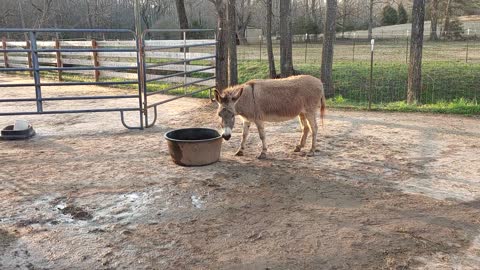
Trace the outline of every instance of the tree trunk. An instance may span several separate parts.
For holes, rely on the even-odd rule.
[[[228,67],[227,69],[228,51],[227,43],[228,37],[227,25],[226,10],[226,6],[223,0],[216,0],[215,4],[217,13],[217,34],[216,39],[217,43],[216,50],[216,87],[219,92],[223,91],[228,85]]]
[[[374,0],[370,0],[369,7],[369,14],[368,31],[368,39],[370,40],[372,39],[373,25],[373,12]]]
[[[22,28],[26,28],[26,25],[23,13],[22,2],[23,1],[18,1],[20,17],[21,18],[21,22]],[[25,40],[28,40],[29,39],[28,35],[29,34],[25,32],[24,35]]]
[[[184,0],[175,0],[176,7],[178,19],[179,19],[179,24],[181,29],[188,29],[189,27],[188,19],[185,7]]]
[[[423,36],[424,32],[425,3],[425,0],[414,0],[413,4],[412,15],[411,43],[410,48],[410,59],[408,81],[407,104],[417,104],[420,100],[420,96],[422,84],[422,71],[421,67],[422,63]]]
[[[305,0],[305,17],[308,18],[309,16],[309,0]]]
[[[272,4],[272,0],[266,0],[267,8],[267,18],[266,33],[267,51],[268,55],[269,71],[269,77],[273,79],[277,77],[276,73],[274,57],[272,39],[272,23],[273,13]]]
[[[85,0],[86,10],[87,14],[86,14],[88,26],[90,29],[94,28],[93,26],[91,10],[90,9],[90,4],[88,0]]]
[[[323,14],[322,10],[321,1],[318,5],[316,11],[315,9],[315,13],[311,13],[315,15],[311,15],[316,17],[314,18],[318,18],[317,22],[318,26],[322,32],[323,28],[324,30],[324,25],[323,19],[324,21]]]
[[[332,74],[333,62],[334,50],[335,34],[336,18],[337,4],[337,0],[327,0],[325,28],[324,31],[324,37],[322,55],[321,75],[321,79],[324,84],[325,94],[327,98],[334,97],[334,90]]]
[[[280,51],[281,73],[282,77],[288,77],[294,74],[293,66],[292,49],[292,44],[291,21],[291,0],[280,0],[280,33],[281,37],[280,44]]]
[[[175,0],[177,15],[179,22],[180,29],[188,29],[189,27],[188,18],[186,12],[184,1],[185,0]],[[183,39],[183,32],[181,38],[179,39]]]
[[[450,16],[451,0],[447,0],[445,11],[445,15],[443,31],[442,36],[446,36],[449,30],[450,20]]]
[[[239,25],[238,27],[237,34],[238,32],[239,43],[242,45],[247,45],[248,43],[247,39],[245,33],[246,35],[246,29],[247,25]]]
[[[311,15],[312,20],[314,20],[314,22],[317,16],[316,15],[316,0],[311,0],[311,5],[310,9]]]
[[[345,28],[347,13],[347,4],[349,4],[344,1],[346,0],[343,0],[343,4],[342,2],[343,7],[342,22],[342,39],[344,39]]]
[[[237,28],[236,17],[236,0],[229,0],[228,7],[228,28],[229,32],[228,45],[229,64],[228,62],[229,70],[229,86],[238,85],[237,59],[236,32]]]
[[[430,4],[431,20],[430,39],[431,41],[435,41],[438,40],[437,28],[438,22],[438,8],[439,0],[431,0]]]

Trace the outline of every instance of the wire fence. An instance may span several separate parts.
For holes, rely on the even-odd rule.
[[[373,63],[373,70],[371,70],[371,41],[365,38],[337,38],[334,51],[334,57],[333,76],[336,96],[340,96],[354,102],[368,102],[368,94],[370,90],[370,71],[373,73],[371,102],[376,103],[387,103],[406,100],[410,43],[409,37],[399,38],[395,35],[390,35],[388,39],[385,33],[382,38],[375,40]],[[471,31],[469,37],[456,40],[445,39],[437,41],[429,41],[426,36],[423,50],[422,85],[420,102],[424,104],[442,102],[449,102],[461,99],[477,102],[480,91],[480,37]],[[305,35],[302,42],[298,40],[292,45],[294,67],[301,72],[319,76],[322,53],[322,43],[321,39],[315,42],[311,37]],[[238,61],[257,61],[267,65],[267,53],[266,46],[263,42],[255,45],[243,45],[238,47]],[[276,62],[279,62],[280,51],[278,42],[274,42],[274,53]]]

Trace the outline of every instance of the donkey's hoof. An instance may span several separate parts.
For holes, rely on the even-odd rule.
[[[311,157],[315,156],[315,152],[316,151],[313,150],[309,151],[306,155],[307,157]]]
[[[243,150],[238,150],[235,155],[236,156],[244,156]]]
[[[301,150],[301,146],[297,145],[294,150],[294,152],[300,152]]]
[[[266,159],[267,158],[266,153],[262,152],[257,158],[260,160]]]

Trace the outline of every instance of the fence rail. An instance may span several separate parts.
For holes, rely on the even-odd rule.
[[[60,40],[46,41],[36,41],[40,71],[56,71],[61,82],[64,72],[93,76],[97,82],[104,78],[112,78],[133,79],[136,75],[133,71],[136,67],[136,41],[98,41],[94,39],[90,41],[64,41]],[[163,78],[154,74],[146,74],[147,79],[168,83],[179,83],[196,81],[194,77],[184,77],[185,74],[201,73],[214,74],[213,61],[199,65],[193,64],[182,65],[178,64],[167,64],[155,65],[162,61],[179,60],[178,63],[183,63],[183,59],[194,61],[199,59],[203,60],[214,59],[214,53],[192,52],[185,53],[172,51],[172,49],[215,46],[215,42],[208,39],[200,39],[198,40],[145,40],[145,56],[152,67],[148,66],[148,71],[154,73],[185,72],[174,76],[168,75]],[[3,47],[0,52],[4,56],[0,61],[0,66],[5,71],[19,71],[25,68],[29,71],[33,70],[30,61],[30,41],[10,41],[3,37]],[[215,86],[214,80],[208,80],[197,83],[204,86]]]

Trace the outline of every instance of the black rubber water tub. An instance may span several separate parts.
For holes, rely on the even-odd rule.
[[[186,128],[184,129],[179,129],[171,131],[165,134],[170,154],[174,162],[179,165],[186,166],[202,166],[211,164],[217,162],[220,157],[221,147],[223,139],[219,132],[213,129],[203,128]]]
[[[0,139],[7,140],[24,140],[29,138],[35,135],[35,131],[31,125],[29,125],[27,129],[21,130],[14,130],[14,125],[9,125],[2,129],[0,135]]]

